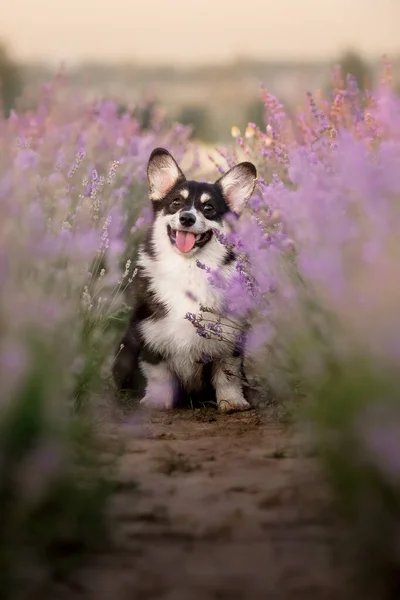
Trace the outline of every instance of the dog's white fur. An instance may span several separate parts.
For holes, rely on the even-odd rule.
[[[166,229],[166,222],[173,222],[176,214],[168,217],[162,216],[157,217],[154,226],[154,238],[155,258],[150,258],[145,252],[140,252],[138,262],[151,282],[150,286],[156,298],[167,306],[168,313],[166,317],[155,321],[149,318],[141,324],[142,332],[149,346],[162,351],[170,355],[168,363],[172,370],[180,374],[181,380],[190,387],[191,380],[200,381],[194,376],[201,371],[200,361],[204,355],[213,356],[215,363],[213,378],[219,408],[223,411],[238,410],[249,408],[241,390],[240,365],[240,357],[229,358],[235,344],[235,337],[232,322],[221,319],[222,335],[223,339],[204,339],[197,334],[194,325],[184,318],[187,313],[199,314],[201,305],[216,313],[207,312],[203,317],[215,323],[223,307],[222,292],[208,282],[208,274],[197,266],[196,261],[198,259],[212,269],[220,268],[220,274],[227,277],[235,270],[232,264],[220,267],[222,246],[214,235],[206,247],[190,252],[195,254],[191,257],[182,255],[170,242]],[[148,381],[148,385],[143,403],[154,405],[160,402],[159,394],[152,393],[152,388],[164,376],[165,393],[162,402],[166,408],[171,408],[170,375],[167,368],[142,363],[142,369]],[[205,224],[200,222],[199,233],[205,232]],[[223,231],[227,228],[222,225],[218,228]],[[242,325],[237,322],[237,332]]]

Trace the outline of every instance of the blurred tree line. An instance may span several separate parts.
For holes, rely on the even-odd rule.
[[[193,136],[197,139],[207,143],[218,140],[229,141],[223,138],[223,131],[220,125],[218,116],[208,107],[202,105],[182,106],[177,115],[177,120],[183,124],[192,126]],[[360,90],[371,89],[373,86],[373,75],[371,67],[363,58],[360,54],[355,51],[350,50],[343,53],[338,61],[341,69],[344,80],[346,80],[347,76],[353,76]],[[259,98],[255,97],[253,101],[243,106],[240,122],[236,123],[243,131],[249,122],[254,123],[262,129],[265,127],[265,108],[262,102]],[[286,111],[290,114],[291,108],[290,102],[285,102],[284,99],[280,98],[285,107]],[[325,91],[329,94],[332,90],[332,86],[327,86]],[[228,127],[226,131],[231,130]]]
[[[354,78],[357,83],[359,89],[363,90],[372,88],[373,83],[370,65],[364,60],[360,54],[352,50],[349,50],[343,54],[339,62],[342,72],[343,77],[345,78],[350,75]]]
[[[196,104],[188,104],[182,103],[169,115],[170,119],[192,127],[193,137],[206,143],[225,142],[230,141],[230,129],[233,123],[244,130],[248,122],[253,122],[263,129],[265,125],[265,110],[261,101],[257,96],[257,90],[255,86],[253,100],[239,99],[222,111],[215,106],[200,102]],[[32,66],[24,68],[16,63],[6,45],[0,39],[0,108],[7,117],[11,109],[15,106],[15,102],[22,92],[23,83],[29,83],[30,77],[35,83],[51,76],[51,72],[45,75],[37,72]],[[349,73],[354,77],[360,89],[372,89],[374,82],[374,68],[356,51],[350,50],[343,53],[339,58],[338,62],[341,67],[344,80]],[[151,127],[151,120],[153,112],[159,105],[158,100],[150,97],[137,108],[135,116],[139,119],[144,129]],[[160,74],[151,71],[147,74],[149,81],[158,81]],[[204,86],[211,82],[206,78],[207,68],[197,70],[204,78]],[[323,86],[326,93],[332,92],[332,84]],[[266,70],[262,79],[268,86],[268,75]],[[251,71],[251,61],[241,67]],[[285,98],[279,98],[290,111],[290,102],[284,102]],[[267,68],[269,63],[260,63],[257,68]],[[116,75],[118,82],[118,68],[110,70]],[[121,113],[127,108],[121,105]],[[328,77],[328,64],[326,73]],[[144,70],[142,76],[148,71]],[[274,67],[279,70],[279,65]],[[144,82],[139,78],[142,85]]]
[[[13,107],[17,98],[21,92],[22,86],[22,80],[19,67],[13,59],[4,43],[0,42],[0,109],[4,112],[5,116],[8,116],[10,111]]]

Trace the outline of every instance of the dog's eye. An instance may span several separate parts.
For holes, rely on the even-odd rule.
[[[215,208],[210,204],[206,204],[203,208],[203,212],[206,218],[211,218],[215,217],[217,213],[216,212]]]
[[[178,199],[177,199],[173,201],[171,205],[172,205],[173,208],[178,208],[182,205],[182,201]]]

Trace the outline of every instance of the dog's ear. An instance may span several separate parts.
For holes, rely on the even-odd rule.
[[[256,184],[257,172],[255,166],[249,162],[242,162],[232,168],[219,179],[215,184],[220,187],[225,199],[233,212],[239,215],[242,211],[247,201],[251,196],[254,190]]]
[[[151,154],[148,162],[147,171],[147,175],[149,184],[150,198],[154,203],[164,198],[169,191],[180,181],[184,181],[185,177],[172,155],[165,148],[155,148]]]

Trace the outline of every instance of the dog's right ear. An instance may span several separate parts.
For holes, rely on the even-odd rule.
[[[148,162],[147,171],[147,175],[149,184],[150,198],[153,202],[161,201],[167,194],[177,183],[186,179],[183,173],[170,153],[165,148],[155,148],[151,154]]]
[[[243,162],[234,166],[219,179],[216,184],[221,190],[228,204],[233,212],[240,215],[243,210],[246,203],[253,193],[256,183],[257,173],[256,168],[251,162]]]

